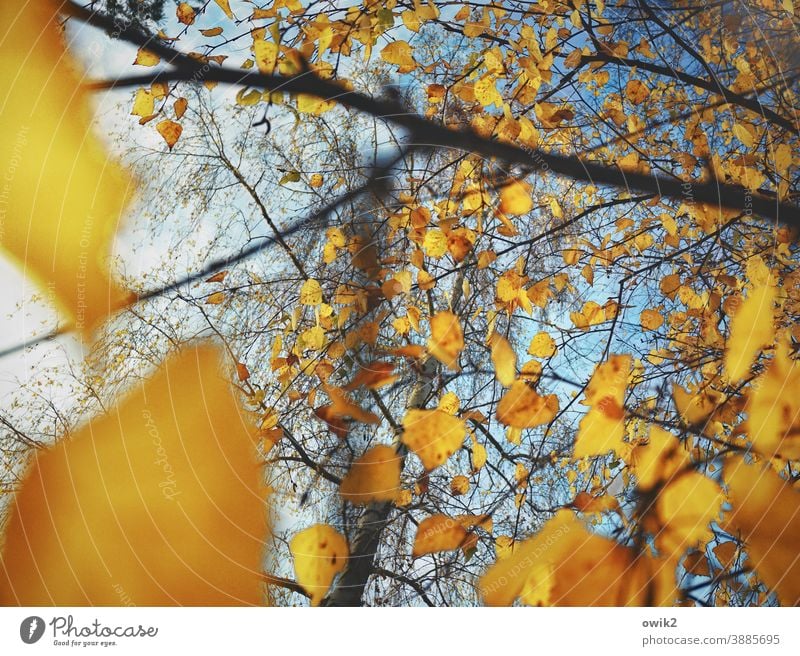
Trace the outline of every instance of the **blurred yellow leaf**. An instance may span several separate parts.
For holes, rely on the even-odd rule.
[[[430,320],[431,330],[431,336],[427,344],[429,353],[434,357],[452,370],[459,371],[458,358],[464,347],[464,339],[459,318],[453,313],[449,311],[441,311],[433,316]]]
[[[425,519],[419,524],[414,542],[412,554],[415,558],[423,555],[445,551],[453,551],[462,547],[468,539],[468,532],[460,522],[453,518],[442,514],[436,514]]]
[[[741,305],[731,321],[730,335],[725,353],[725,367],[731,381],[738,382],[749,370],[761,349],[771,345],[774,339],[773,315],[774,315],[773,305],[776,295],[776,290],[772,285],[769,284],[753,289]]]
[[[624,399],[630,375],[631,359],[630,355],[612,355],[607,362],[602,363],[597,366],[585,391],[585,398],[582,403],[591,407],[580,423],[575,443],[574,458],[600,456],[612,451],[619,457],[624,454],[623,441],[625,424]]]
[[[289,544],[294,561],[294,568],[297,582],[309,594],[312,606],[317,606],[324,598],[335,576],[345,568],[349,557],[349,547],[346,539],[331,526],[324,524],[316,524],[294,535]]]
[[[340,484],[340,493],[343,499],[357,505],[365,505],[372,502],[395,501],[399,491],[402,460],[393,447],[386,445],[378,445],[370,449],[353,463],[349,471]]]
[[[527,214],[531,211],[533,204],[530,185],[526,183],[518,181],[514,181],[502,187],[499,192],[500,198],[499,210],[505,214],[514,216]]]
[[[800,458],[800,396],[795,391],[800,389],[800,364],[789,358],[789,346],[781,341],[776,348],[775,356],[762,375],[758,377],[748,397],[747,406],[749,433],[753,446],[759,453],[768,457],[774,456],[794,460]]]
[[[724,467],[724,479],[728,487],[731,509],[724,521],[725,530],[743,539],[747,551],[760,578],[772,589],[776,591],[782,604],[797,606],[800,602],[800,500],[799,492],[766,466],[746,464],[742,457],[736,456],[727,460]]]
[[[571,510],[561,510],[533,536],[514,546],[513,551],[500,554],[498,548],[498,560],[479,581],[479,588],[485,604],[492,606],[509,606],[518,598],[535,605],[572,606],[636,606],[671,605],[675,596],[674,565],[642,555],[611,540],[588,532]]]
[[[554,419],[559,409],[558,398],[554,395],[540,396],[528,383],[522,380],[517,380],[499,401],[497,408],[497,419],[504,425],[520,429],[531,428],[548,423]]]
[[[44,0],[33,2],[4,2],[0,4],[0,22],[8,27],[0,43],[4,97],[0,111],[0,158],[4,163],[6,192],[3,201],[3,216],[0,245],[41,289],[53,289],[59,309],[67,313],[80,331],[87,331],[111,311],[122,305],[125,296],[110,280],[106,262],[111,254],[112,239],[131,191],[131,185],[92,134],[90,113],[76,72],[80,68],[65,54],[59,31],[60,20],[55,16],[55,3]]]
[[[39,452],[11,509],[0,571],[0,603],[28,605],[119,605],[119,588],[137,605],[261,605],[260,581],[266,528],[266,510],[260,472],[255,459],[255,430],[244,420],[230,386],[221,379],[219,358],[215,350],[203,346],[166,361],[158,372],[107,413],[53,447]]]
[[[426,470],[431,470],[441,465],[462,446],[466,433],[466,427],[463,420],[453,416],[440,409],[433,410],[409,409],[403,420],[403,432],[401,441],[420,458]]]
[[[498,381],[504,386],[508,387],[514,382],[516,375],[516,355],[510,343],[500,334],[494,333],[491,338],[491,356],[495,369],[495,374]]]

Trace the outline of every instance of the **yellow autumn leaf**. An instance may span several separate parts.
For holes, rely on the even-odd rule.
[[[456,371],[460,370],[458,363],[459,356],[464,347],[464,339],[459,318],[453,313],[449,311],[440,311],[430,319],[431,335],[427,345],[430,354],[449,368]]]
[[[490,339],[491,345],[491,356],[495,369],[495,375],[497,379],[503,386],[508,387],[513,383],[516,377],[516,355],[508,340],[498,333],[494,333]]]
[[[216,3],[222,10],[229,19],[234,19],[234,15],[230,7],[229,0],[215,0]]]
[[[468,533],[464,526],[456,519],[442,514],[437,514],[424,519],[418,526],[411,555],[416,558],[428,554],[456,550],[465,545],[468,538]]]
[[[180,124],[170,120],[165,120],[160,122],[156,126],[157,130],[167,144],[170,150],[172,149],[179,139],[182,133],[183,128]]]
[[[488,456],[486,449],[481,443],[474,443],[472,451],[472,465],[475,471],[479,470],[486,464]]]
[[[504,425],[519,429],[531,428],[548,423],[554,419],[559,409],[558,398],[554,395],[540,396],[525,380],[516,380],[499,402],[497,408],[497,419]]]
[[[323,301],[322,289],[319,282],[314,279],[308,279],[303,284],[301,288],[299,300],[302,305],[319,306]]]
[[[775,356],[764,372],[755,382],[747,400],[746,408],[748,415],[749,436],[755,450],[765,456],[793,460],[800,459],[800,396],[793,391],[800,389],[800,365],[789,357],[789,345],[782,341],[776,348]]]
[[[469,479],[463,475],[457,475],[451,480],[450,487],[451,494],[454,496],[461,496],[466,494],[469,492],[470,486]]]
[[[405,41],[399,40],[391,43],[382,49],[381,54],[381,58],[388,63],[398,66],[398,73],[407,73],[413,70],[417,67],[417,63],[413,57],[413,51],[410,45]]]
[[[178,119],[183,117],[188,107],[188,100],[184,97],[180,97],[175,100],[174,107],[175,114]]]
[[[774,339],[773,317],[774,313],[773,305],[776,297],[776,288],[769,283],[752,290],[741,305],[731,321],[730,333],[725,354],[725,368],[731,382],[737,382],[748,373],[760,350],[772,344]]]
[[[532,338],[527,353],[535,357],[546,358],[555,355],[557,348],[554,340],[548,333],[541,331]]]
[[[0,245],[42,290],[51,289],[59,309],[67,314],[79,330],[86,331],[94,327],[100,319],[123,304],[124,294],[111,282],[106,263],[111,254],[112,239],[131,191],[131,185],[91,132],[91,118],[75,64],[64,51],[55,14],[55,4],[44,0],[24,3],[8,2],[0,3],[0,22],[8,27],[0,43],[4,97],[0,110],[0,158],[3,162],[8,193],[4,195]]]
[[[664,322],[664,318],[658,311],[650,309],[644,309],[640,315],[640,323],[643,329],[649,331],[654,331],[661,327]]]
[[[394,501],[399,493],[401,466],[401,458],[393,447],[386,445],[378,445],[370,449],[353,463],[349,471],[340,484],[340,494],[343,499],[355,505],[364,505],[374,502]]]
[[[403,419],[403,432],[400,440],[420,458],[426,470],[431,470],[441,465],[462,446],[466,433],[466,426],[463,420],[439,409],[431,410],[409,409]]]
[[[224,31],[222,27],[214,27],[216,28],[202,29],[201,28],[200,32],[203,36],[208,37],[212,37],[220,35]]]
[[[602,363],[597,366],[585,390],[585,399],[581,402],[591,408],[580,422],[575,444],[574,457],[579,458],[599,456],[612,451],[618,456],[622,456],[624,452],[623,439],[625,430],[624,399],[629,380],[631,368],[631,357],[627,355],[612,355],[607,362]]]
[[[441,257],[448,252],[448,241],[446,236],[440,229],[430,229],[425,234],[423,244],[423,248],[428,256],[437,259]]]
[[[349,556],[349,547],[346,539],[332,527],[326,524],[316,524],[294,535],[289,546],[293,557],[296,581],[310,596],[312,606],[317,606],[325,597],[335,576],[346,567]]]
[[[149,90],[143,89],[138,89],[135,96],[131,115],[135,115],[144,118],[151,116],[154,112],[154,106],[155,102],[153,94]]]
[[[485,604],[492,606],[510,606],[517,598],[534,605],[573,606],[620,606],[671,605],[676,595],[673,564],[641,555],[606,538],[589,533],[570,510],[561,510],[533,536],[500,554],[498,548],[498,560],[479,581],[479,589]]]
[[[304,113],[316,115],[320,115],[332,109],[335,105],[335,101],[323,99],[307,94],[300,93],[296,97],[297,110],[301,113]]]
[[[167,360],[155,375],[109,411],[53,447],[39,451],[11,510],[0,569],[0,603],[4,605],[119,605],[119,587],[136,605],[260,605],[262,560],[266,534],[264,495],[256,456],[255,430],[244,420],[231,387],[220,378],[220,361],[216,350],[204,346]]]
[[[796,606],[800,603],[800,501],[800,492],[767,467],[746,463],[740,455],[727,460],[724,466],[724,479],[727,485],[731,508],[724,520],[725,530],[744,539],[745,548],[761,580],[777,593],[782,604]]]
[[[160,61],[160,57],[153,53],[142,48],[137,51],[137,55],[134,62],[135,65],[150,67],[156,66]]]
[[[186,25],[190,25],[194,23],[196,17],[194,9],[187,2],[180,2],[176,9],[176,14],[178,21]]]
[[[495,105],[502,106],[503,100],[495,85],[495,77],[489,74],[486,74],[474,84],[474,91],[475,99],[484,106]]]
[[[400,376],[393,374],[394,368],[394,363],[379,361],[375,361],[361,366],[351,382],[344,389],[350,391],[362,386],[372,389],[379,389],[389,385],[396,381]]]
[[[586,301],[583,305],[580,311],[570,312],[570,319],[576,327],[585,330],[594,325],[602,323],[606,320],[605,309],[594,301]]]
[[[514,216],[524,215],[530,212],[533,207],[533,203],[530,185],[524,182],[515,180],[501,188],[499,192],[500,200],[499,208],[502,213]]]
[[[752,148],[754,144],[754,135],[748,127],[738,122],[733,125],[733,133],[739,141],[740,141],[748,148]]]
[[[633,79],[627,82],[625,89],[626,98],[634,105],[638,105],[645,101],[650,94],[650,91],[646,85],[639,80]]]

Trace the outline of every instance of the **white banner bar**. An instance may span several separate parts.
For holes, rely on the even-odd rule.
[[[481,609],[442,608],[342,609],[259,608],[236,609],[127,607],[123,608],[0,608],[0,654],[98,653],[142,655],[208,653],[224,650],[229,654],[262,653],[334,654],[397,656],[443,653],[452,654],[580,654],[582,649],[593,656],[655,653],[718,654],[800,654],[800,610],[788,608],[715,609],[679,608],[661,610],[631,608],[611,609],[545,608]]]

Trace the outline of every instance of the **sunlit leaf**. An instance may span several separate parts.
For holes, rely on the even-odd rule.
[[[349,556],[349,547],[346,539],[331,526],[324,524],[316,524],[294,535],[289,544],[293,558],[296,580],[310,596],[312,605],[317,606],[326,595],[335,576],[346,567]]]

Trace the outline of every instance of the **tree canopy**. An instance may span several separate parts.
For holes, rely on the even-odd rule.
[[[794,605],[800,603],[800,401],[797,397],[800,297],[798,175],[798,21],[791,0],[454,2],[433,0],[116,2],[3,2],[3,158],[11,178],[0,200],[0,244],[59,313],[43,333],[4,350],[3,357],[70,337],[81,345],[81,356],[14,391],[0,417],[5,522],[0,587],[2,603],[119,603],[121,591],[137,603],[327,605]],[[64,546],[77,517],[82,529]]]

